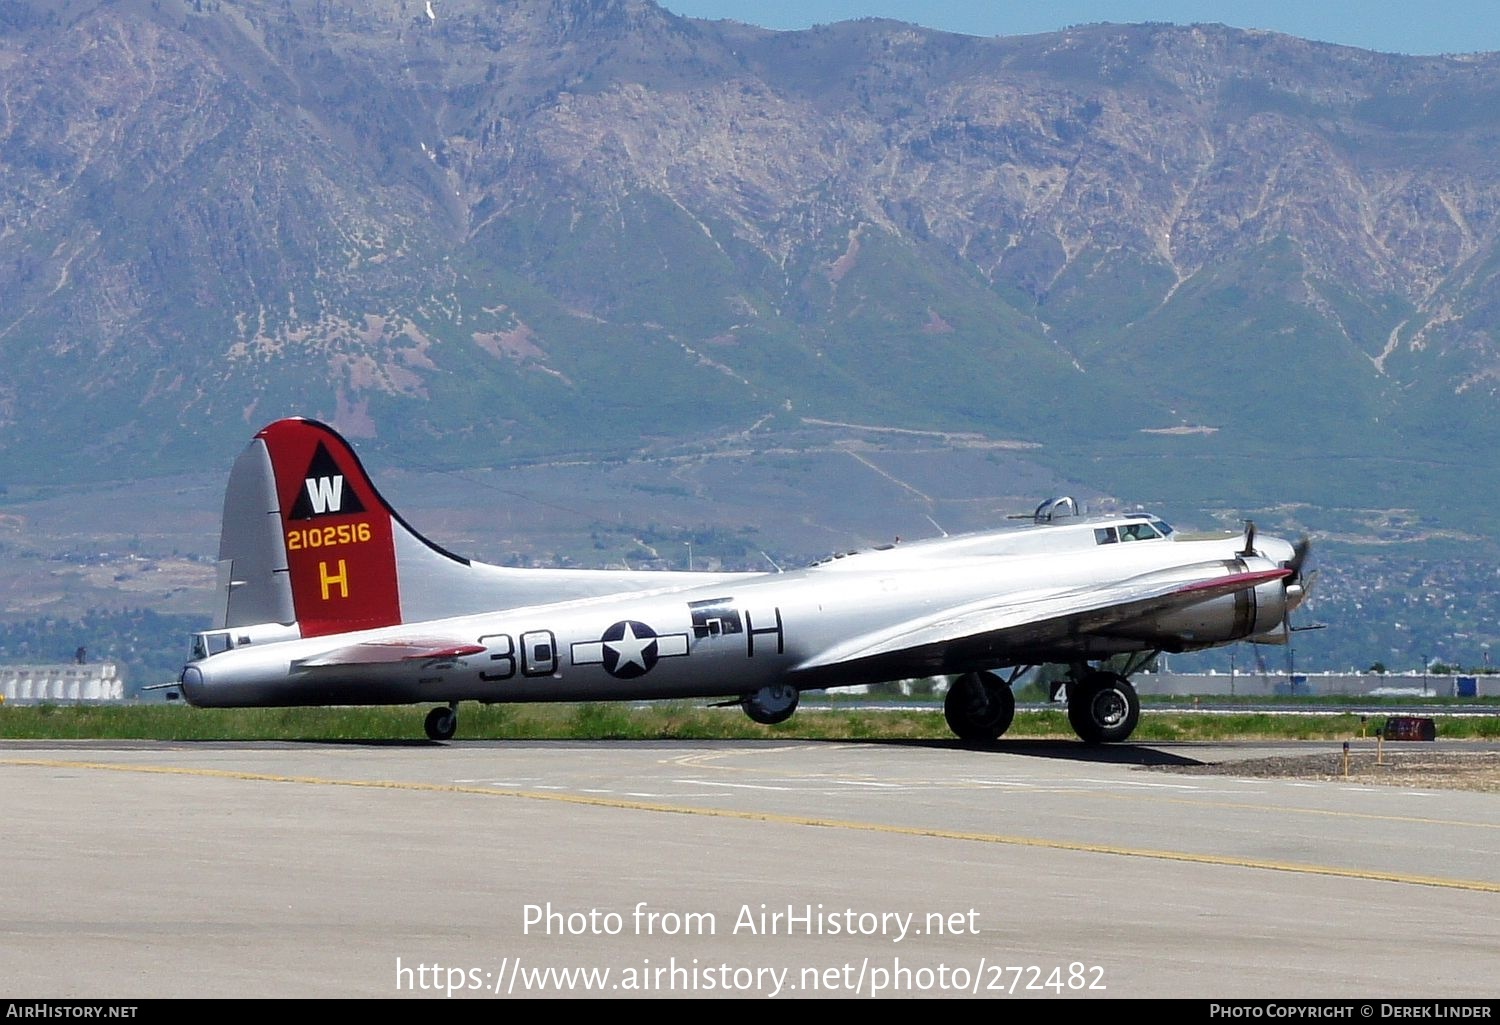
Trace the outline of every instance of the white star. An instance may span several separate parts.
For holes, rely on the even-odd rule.
[[[657,639],[653,636],[639,639],[634,635],[632,625],[627,621],[623,637],[617,640],[608,640],[603,643],[617,654],[616,673],[630,663],[638,664],[643,671],[648,668],[644,656],[644,650]]]

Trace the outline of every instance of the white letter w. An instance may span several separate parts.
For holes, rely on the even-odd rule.
[[[342,504],[342,492],[343,476],[337,475],[332,477],[324,477],[315,479],[309,478],[305,480],[306,489],[315,514],[320,515],[330,511],[338,513]]]

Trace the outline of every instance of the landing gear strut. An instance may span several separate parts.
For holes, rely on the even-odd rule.
[[[435,741],[444,741],[449,740],[455,735],[457,722],[457,703],[453,702],[446,707],[433,708],[428,714],[425,721],[425,730],[428,737]]]
[[[1067,710],[1070,724],[1080,739],[1089,744],[1123,742],[1133,733],[1140,717],[1140,703],[1137,693],[1125,674],[1101,669],[1090,669],[1085,666],[1074,666],[1072,680],[1067,685]]]
[[[987,672],[970,672],[957,677],[950,684],[944,703],[944,713],[948,726],[959,739],[969,742],[987,742],[997,739],[1006,732],[1014,718],[1015,700],[1010,681],[1002,680]]]

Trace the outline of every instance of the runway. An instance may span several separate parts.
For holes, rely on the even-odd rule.
[[[1492,999],[1500,996],[1500,795],[1174,773],[1171,765],[1260,757],[1267,745],[1154,744],[1092,748],[1073,742],[1012,741],[984,751],[944,743],[720,742],[185,743],[0,741],[0,972],[8,998],[351,997],[803,997]],[[1339,744],[1306,742],[1297,751],[1335,750]]]

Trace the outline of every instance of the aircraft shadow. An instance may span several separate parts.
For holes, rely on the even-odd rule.
[[[1011,754],[1072,761],[1082,763],[1188,767],[1209,764],[1200,760],[1146,746],[1133,744],[1088,745],[1076,740],[1060,739],[1002,739],[987,743],[974,743],[953,739],[797,737],[777,737],[761,739],[686,739],[670,738],[602,739],[563,738],[513,740],[491,740],[481,739],[452,741],[458,744],[472,743],[497,746],[608,745],[670,749],[691,745],[726,747],[785,744],[789,741],[812,745],[862,745],[940,750],[965,750],[977,753]]]
[[[1065,760],[1082,763],[1148,766],[1197,766],[1208,764],[1200,760],[1146,746],[1131,744],[1088,745],[1074,740],[1046,739],[1003,739],[988,743],[972,743],[954,739],[796,738],[800,744],[850,744],[942,750],[963,750]],[[169,742],[175,745],[191,746],[322,747],[417,749],[470,746],[523,747],[581,745],[674,748],[690,744],[717,746],[738,746],[768,743],[785,744],[786,738],[759,740],[690,740],[663,738],[637,739],[535,738],[520,739],[462,738],[449,741],[436,741],[424,738],[326,738],[309,737],[256,740],[234,740],[219,738],[182,738]]]
[[[174,738],[163,740],[142,739],[125,746],[146,746],[165,743],[174,746],[206,748],[238,748],[245,747],[268,748],[310,746],[368,747],[385,748],[419,748],[442,747],[441,743],[423,738],[320,738],[316,737],[242,738],[205,737],[201,738]]]
[[[986,743],[977,743],[958,740],[882,739],[860,740],[865,744],[1012,754],[1098,764],[1115,764],[1149,766],[1197,766],[1207,764],[1200,760],[1146,746],[1131,744],[1089,745],[1076,740],[1054,739],[1002,739]],[[848,743],[842,740],[828,740],[835,743]]]

